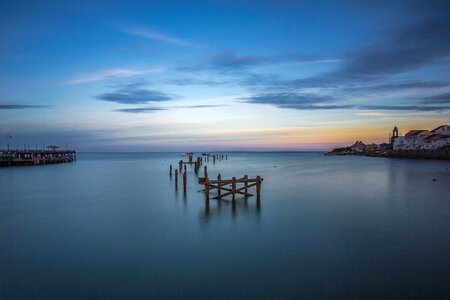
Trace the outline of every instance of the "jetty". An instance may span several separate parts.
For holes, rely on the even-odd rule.
[[[51,164],[68,163],[76,161],[76,150],[59,150],[55,147],[50,147],[46,150],[0,150],[0,167],[22,166],[41,165]]]

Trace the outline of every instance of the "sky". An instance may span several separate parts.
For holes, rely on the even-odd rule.
[[[386,142],[394,126],[398,126],[401,135],[412,129],[430,129],[450,122],[450,1],[350,1],[248,1],[169,1],[1,1],[0,9],[0,148],[6,148],[6,136],[10,134],[12,147],[31,148],[57,145],[83,151],[204,151],[255,150],[325,150],[348,145],[357,140],[379,143]]]

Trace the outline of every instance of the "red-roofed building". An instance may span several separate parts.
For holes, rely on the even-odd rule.
[[[448,125],[442,125],[430,131],[434,134],[436,134],[449,135],[450,137],[450,126]]]
[[[445,146],[450,145],[450,130],[448,125],[442,125],[430,131],[428,130],[412,130],[405,134],[404,136],[400,136],[395,139],[393,143],[393,150],[409,150],[432,149],[437,149]]]

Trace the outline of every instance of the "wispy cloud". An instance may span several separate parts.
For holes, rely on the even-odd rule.
[[[343,67],[333,72],[323,74],[316,77],[302,79],[297,81],[297,86],[301,87],[310,86],[325,86],[349,83],[350,82],[366,82],[380,79],[406,72],[413,71],[421,67],[444,60],[450,51],[450,20],[450,15],[443,19],[437,19],[419,23],[395,33],[384,43],[372,46],[351,54],[344,60]],[[450,11],[450,7],[445,8]]]
[[[354,105],[346,104],[335,104],[339,100],[330,96],[323,96],[311,94],[285,93],[275,93],[273,94],[263,94],[257,95],[250,97],[244,99],[246,103],[261,104],[267,104],[274,105],[281,108],[287,108],[303,110],[326,110],[343,109],[354,108]]]
[[[34,105],[16,104],[0,104],[0,110],[7,110],[28,109],[43,108],[47,108],[50,106],[44,105]]]
[[[264,104],[273,105],[280,108],[285,108],[301,110],[334,110],[351,109],[368,110],[401,111],[411,111],[434,112],[440,112],[450,110],[450,106],[440,106],[434,105],[432,106],[419,104],[407,105],[370,105],[362,104],[364,105],[342,103],[340,99],[329,96],[324,96],[312,94],[286,93],[275,93],[271,94],[261,94],[243,99],[246,103],[259,104]]]
[[[305,55],[295,54],[261,55],[243,55],[231,50],[227,50],[210,55],[199,59],[200,61],[196,63],[187,63],[179,66],[178,70],[193,71],[207,70],[224,71],[237,71],[254,66],[261,65],[283,63],[291,62],[300,63],[335,63],[341,60],[333,58],[331,59]]]
[[[445,94],[441,94],[424,98],[422,100],[423,103],[432,104],[450,104],[450,93],[443,93]]]
[[[155,41],[169,44],[182,47],[195,48],[202,48],[202,45],[184,39],[165,34],[150,28],[146,27],[125,27],[120,30],[126,33],[135,36]]]
[[[366,93],[371,92],[388,92],[405,90],[430,89],[434,89],[446,87],[450,87],[450,82],[442,81],[433,81],[411,80],[405,80],[407,81],[402,81],[386,83],[375,85],[365,85],[354,87],[347,87],[343,88],[344,91],[349,92],[362,92]]]
[[[211,108],[224,107],[228,105],[222,105],[224,104],[213,105],[204,104],[200,105],[196,105],[180,106],[175,106],[171,108],[185,108],[189,109],[206,108]]]
[[[450,106],[435,106],[415,105],[362,105],[358,106],[359,109],[374,110],[396,111],[412,111],[433,112],[441,112],[445,111],[450,110]]]
[[[153,112],[166,110],[165,108],[153,107],[144,107],[140,108],[133,108],[117,109],[113,111],[128,113],[149,113]]]
[[[159,91],[151,90],[143,88],[141,84],[130,84],[122,87],[113,92],[108,93],[104,93],[95,97],[100,100],[118,103],[125,104],[141,104],[153,102],[162,102],[166,101],[173,100],[174,97],[165,93]]]
[[[116,69],[111,69],[103,70],[91,73],[82,74],[78,75],[71,79],[65,83],[73,85],[100,81],[118,78],[125,78],[152,73],[157,73],[162,72],[162,68],[137,69],[124,69],[118,68]]]

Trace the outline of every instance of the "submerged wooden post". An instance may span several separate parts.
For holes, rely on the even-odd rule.
[[[213,158],[213,163],[215,163],[216,159],[216,155],[214,155]]]
[[[193,159],[192,155],[189,155],[189,164],[192,164],[192,159]]]
[[[182,169],[183,162],[181,159],[179,162],[179,168],[181,172]]]
[[[186,189],[187,176],[186,171],[187,170],[184,170],[183,175],[183,188]]]
[[[220,199],[221,192],[221,188],[220,190],[221,186],[221,181],[220,183],[221,179],[221,174],[218,174],[217,177],[218,185],[217,183],[218,187],[218,191],[217,194],[219,197]]]
[[[172,163],[170,166],[170,177],[172,177]]]
[[[257,176],[256,181],[256,187],[257,197],[260,197],[261,185],[261,180],[260,176]]]
[[[185,173],[187,168],[185,164],[184,166],[184,172],[185,170]]]
[[[208,176],[207,167],[205,164],[204,169],[204,176],[207,180]]]
[[[236,187],[236,177],[233,177],[232,180],[232,194],[233,200],[235,199]]]
[[[175,169],[175,186],[179,185],[178,184],[178,169]]]
[[[248,175],[244,175],[244,183],[245,191],[244,189],[245,195],[246,198],[248,195],[247,193],[248,189],[247,190],[248,182]]]

